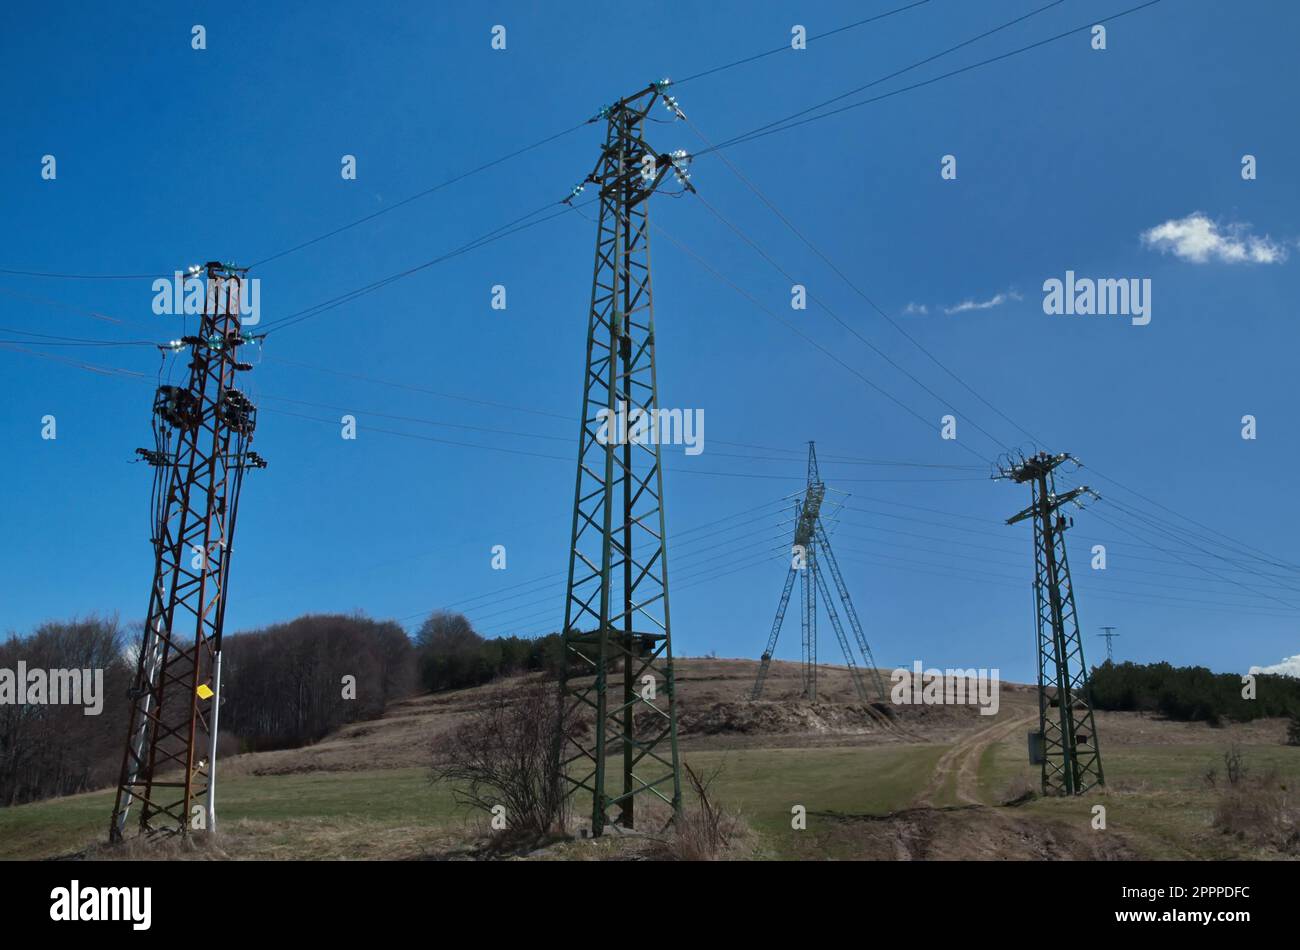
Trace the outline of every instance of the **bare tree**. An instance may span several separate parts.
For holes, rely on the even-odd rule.
[[[433,781],[450,783],[458,802],[504,818],[508,832],[536,837],[564,831],[566,819],[566,791],[562,773],[565,738],[576,728],[575,717],[568,714],[555,683],[495,688],[466,722],[439,738],[434,747]]]
[[[28,637],[11,636],[0,643],[0,667],[13,676],[20,661],[29,669],[98,670],[102,676],[101,708],[98,715],[86,715],[84,706],[9,702],[0,703],[0,807],[57,795],[72,794],[110,783],[121,758],[121,724],[131,669],[123,659],[124,634],[116,618],[95,618],[42,624]]]

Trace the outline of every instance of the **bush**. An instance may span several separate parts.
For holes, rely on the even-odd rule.
[[[467,721],[435,740],[432,781],[450,783],[457,801],[491,815],[498,806],[503,806],[507,837],[533,840],[554,833],[563,833],[567,822],[567,791],[562,775],[564,746],[576,724],[555,683],[545,683],[527,686],[495,689]]]
[[[1294,797],[1274,771],[1252,781],[1242,780],[1224,790],[1215,809],[1213,823],[1215,828],[1244,842],[1260,847],[1273,848],[1286,854],[1300,855],[1300,809],[1294,801]]]
[[[667,841],[666,856],[675,860],[698,861],[724,859],[730,857],[748,841],[750,831],[739,815],[730,813],[723,809],[715,799],[711,791],[713,783],[721,772],[721,766],[709,773],[702,775],[684,762],[683,767],[695,800],[694,807],[684,807],[682,814],[675,824],[672,836]]]

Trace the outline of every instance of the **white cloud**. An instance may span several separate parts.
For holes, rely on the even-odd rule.
[[[1270,674],[1300,677],[1300,654],[1282,659],[1280,663],[1267,667],[1251,666],[1249,673],[1254,674]]]
[[[1141,240],[1147,246],[1198,264],[1216,261],[1227,263],[1253,263],[1270,264],[1283,262],[1289,254],[1285,245],[1274,241],[1266,235],[1262,237],[1248,233],[1252,227],[1248,224],[1234,223],[1221,226],[1200,212],[1194,212],[1181,219],[1171,219],[1142,233]]]
[[[928,314],[928,309],[927,305],[910,302],[903,308],[902,314],[907,315],[924,315]]]
[[[972,299],[967,299],[952,307],[944,307],[944,313],[949,315],[972,311],[988,310],[1001,305],[1009,300],[1022,300],[1023,298],[1020,294],[1013,291],[999,293],[984,301],[976,301]]]

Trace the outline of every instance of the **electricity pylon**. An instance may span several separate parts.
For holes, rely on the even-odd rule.
[[[561,694],[566,714],[579,713],[592,731],[568,730],[561,758],[569,795],[581,790],[592,795],[592,835],[600,835],[613,817],[626,828],[634,827],[636,797],[646,793],[670,805],[676,819],[681,808],[662,470],[659,439],[637,437],[647,427],[658,435],[658,400],[646,201],[672,171],[685,190],[692,190],[678,156],[656,153],[642,138],[646,116],[658,102],[680,116],[665,79],[600,110],[608,128],[601,158],[584,183],[599,187],[599,206],[593,285],[589,315],[579,445],[565,609]],[[620,754],[621,781],[607,779],[608,756]]]
[[[1113,626],[1102,626],[1103,633],[1098,635],[1106,640],[1107,658],[1107,662],[1113,664],[1113,638],[1121,635],[1114,632],[1116,628]]]
[[[804,699],[817,699],[817,601],[818,591],[842,651],[852,682],[860,700],[866,702],[869,698],[866,683],[856,660],[820,566],[823,556],[831,576],[840,602],[879,697],[883,699],[886,693],[867,640],[831,547],[820,515],[827,488],[820,477],[814,442],[809,442],[807,482],[803,496],[797,503],[790,566],[751,696],[755,700],[761,696],[796,578],[800,579],[803,693]]]
[[[1042,451],[1036,455],[1003,464],[995,477],[1031,485],[1032,503],[1006,522],[1010,525],[1031,517],[1034,523],[1035,579],[1034,583],[1038,656],[1039,731],[1033,738],[1036,763],[1041,765],[1041,781],[1043,794],[1076,795],[1105,783],[1088,686],[1088,672],[1084,657],[1064,539],[1065,532],[1074,522],[1059,512],[1061,507],[1084,496],[1099,497],[1085,485],[1058,495],[1055,490],[1054,469],[1073,458],[1065,452],[1054,456]]]
[[[256,338],[241,329],[240,303],[247,270],[213,262],[206,264],[206,296],[199,331],[160,349],[191,352],[188,386],[159,386],[153,406],[154,449],[137,449],[138,456],[155,468],[151,527],[155,566],[135,678],[130,691],[130,720],[110,828],[110,841],[122,840],[130,807],[138,799],[140,831],[187,834],[191,830],[215,830],[215,765],[220,689],[221,645],[231,551],[244,470],[265,467],[265,462],[248,448],[256,424],[256,407],[235,385],[236,374],[252,367],[238,361],[238,348]]]

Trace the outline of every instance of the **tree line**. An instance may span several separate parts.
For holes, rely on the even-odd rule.
[[[390,703],[417,690],[420,664],[412,641],[397,623],[353,615],[307,615],[286,623],[224,637],[220,720],[222,748],[249,751],[300,746],[314,742],[345,723],[380,717]],[[7,700],[0,692],[0,804],[5,806],[111,786],[117,782],[128,728],[129,690],[134,680],[141,630],[127,630],[115,619],[92,618],[67,622],[46,622],[24,638],[12,633],[0,643],[0,681],[24,665],[27,670],[103,670],[100,713],[87,716],[81,706]]]
[[[315,742],[346,723],[381,717],[390,702],[411,695],[415,686],[414,650],[408,635],[395,621],[378,621],[359,615],[307,615],[285,623],[223,638],[221,729],[237,737],[242,752],[296,747]]]
[[[397,622],[371,619],[363,615],[314,614],[223,638],[220,749],[244,752],[298,747],[318,741],[346,723],[379,718],[391,703],[420,691],[434,692],[478,686],[517,673],[557,669],[562,653],[558,634],[535,639],[517,637],[483,638],[463,615],[438,610],[429,617],[412,639]],[[115,619],[94,618],[44,624],[24,638],[11,633],[0,645],[0,670],[17,670],[20,660],[29,668],[103,670],[102,709],[98,715],[85,716],[82,706],[0,703],[0,806],[111,786],[117,781],[128,724],[128,691],[134,679],[141,630],[125,628]]]
[[[475,632],[469,620],[461,614],[437,610],[422,624],[415,638],[420,685],[426,690],[432,692],[481,686],[503,676],[544,670],[553,672],[558,670],[562,655],[561,637],[556,633],[532,639],[510,636],[487,639]]]
[[[16,696],[0,702],[0,805],[12,805],[52,796],[72,794],[112,784],[118,775],[127,731],[125,697],[134,672],[125,652],[128,639],[116,620],[90,619],[63,623],[47,622],[23,639],[13,634],[0,643],[0,669],[15,678],[22,662],[30,670],[102,670],[102,707],[98,715],[85,715],[84,705],[54,705],[44,701],[19,704]]]
[[[1202,721],[1215,725],[1226,721],[1245,722],[1260,718],[1281,717],[1300,719],[1300,678],[1262,674],[1254,676],[1254,698],[1242,696],[1246,687],[1240,674],[1214,672],[1199,666],[1175,667],[1168,663],[1138,664],[1128,662],[1117,664],[1108,661],[1093,669],[1091,680],[1092,703],[1096,709],[1154,712],[1175,720]]]

